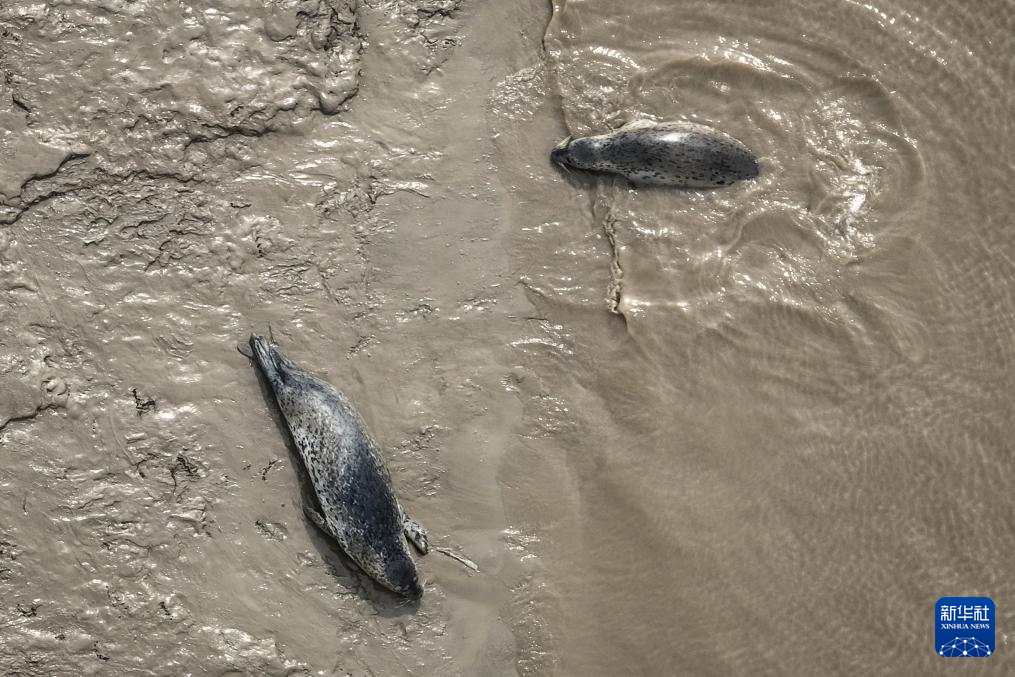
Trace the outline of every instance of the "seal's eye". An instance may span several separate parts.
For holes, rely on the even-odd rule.
[[[551,152],[551,160],[556,163],[561,164],[566,163],[568,155],[568,150],[566,145],[561,145],[554,148]]]
[[[599,144],[596,140],[587,137],[571,140],[566,144],[566,160],[569,165],[580,168],[591,168],[597,159]]]

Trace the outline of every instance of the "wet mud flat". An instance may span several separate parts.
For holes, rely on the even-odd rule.
[[[1011,38],[1004,1],[969,9],[896,0],[875,3],[545,2],[287,0],[43,2],[8,0],[0,6],[0,603],[0,673],[14,675],[950,675],[932,646],[933,601],[948,594],[986,594],[998,605],[998,651],[969,668],[989,675],[1010,673],[1011,507],[1015,325],[1015,250],[1005,216],[1015,211],[1005,133],[1013,104]],[[474,561],[478,573],[437,552],[417,561],[427,592],[415,608],[368,581],[302,516],[302,482],[279,415],[241,345],[252,332],[270,334],[288,355],[350,396],[379,441],[401,504],[428,529],[432,543]],[[564,138],[599,134],[641,117],[713,126],[743,141],[760,156],[761,176],[720,191],[672,191],[555,169],[548,152]]]
[[[0,672],[13,675],[504,674],[513,671],[511,564],[496,470],[520,406],[505,380],[504,341],[518,331],[505,312],[525,301],[509,280],[507,257],[490,242],[501,226],[484,118],[485,82],[514,66],[480,61],[481,41],[507,50],[520,35],[486,36],[470,24],[491,20],[499,11],[449,2],[326,2],[160,2],[5,3],[0,10],[3,124],[0,224],[0,441],[4,456],[0,565],[2,607]],[[356,400],[380,440],[402,501],[424,521],[436,545],[469,555],[480,574],[438,554],[420,561],[427,592],[420,609],[409,609],[361,575],[302,516],[299,478],[276,412],[238,344],[253,330],[270,330],[277,341]]]

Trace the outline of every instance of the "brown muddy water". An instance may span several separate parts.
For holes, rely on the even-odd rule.
[[[1012,441],[1015,437],[1014,2],[699,1],[285,0],[4,0],[0,5],[0,455],[0,672],[6,675],[751,675],[1012,675],[1015,614]],[[238,344],[268,328],[285,353],[343,389],[358,405],[384,449],[402,504],[428,528],[433,543],[475,561],[478,573],[437,552],[418,561],[427,593],[414,609],[368,582],[302,517],[300,480],[276,410]],[[761,157],[762,177],[717,192],[633,188],[621,179],[562,172],[549,164],[548,150],[564,136],[599,133],[640,117],[710,124],[746,142]],[[989,596],[997,603],[997,651],[989,658],[955,663],[934,653],[934,601],[950,595]]]

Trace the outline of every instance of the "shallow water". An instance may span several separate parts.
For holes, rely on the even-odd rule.
[[[1015,330],[1015,245],[1010,244],[1013,3],[695,2],[278,2],[174,2],[3,3],[0,253],[0,515],[0,667],[5,674],[244,675],[937,675],[960,669],[933,653],[934,601],[946,595],[987,595],[997,603],[997,654],[961,665],[967,674],[1011,673],[1013,473]],[[428,590],[416,610],[367,582],[301,517],[299,479],[277,413],[238,343],[269,328],[286,353],[343,389],[358,404],[386,453],[399,497],[439,544],[476,562],[478,574],[437,552],[418,562]],[[599,133],[639,117],[710,124],[745,142],[761,157],[762,177],[719,191],[636,190],[620,179],[557,170],[547,153],[564,136]]]

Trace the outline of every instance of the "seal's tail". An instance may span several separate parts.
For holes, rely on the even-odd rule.
[[[279,381],[281,376],[279,370],[280,365],[277,352],[271,346],[269,341],[266,337],[258,335],[251,335],[250,342],[256,362],[268,380],[273,383]]]

